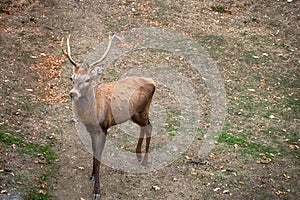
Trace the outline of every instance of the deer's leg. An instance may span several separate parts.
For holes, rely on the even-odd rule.
[[[92,173],[90,177],[91,182],[92,181],[95,181],[95,173],[96,163],[96,159],[93,154],[93,168]]]
[[[144,111],[146,112],[135,114],[132,118],[133,122],[137,123],[141,128],[138,143],[136,149],[136,154],[138,161],[142,161],[141,164],[143,165],[147,165],[148,163],[148,155],[150,147],[150,143],[152,130],[152,126],[149,120],[148,114],[148,110]],[[146,145],[145,154],[142,160],[142,147],[143,140],[146,135]]]
[[[106,139],[106,135],[104,131],[99,127],[92,127],[94,128],[89,127],[89,129],[88,129],[90,133],[92,141],[93,155],[93,168],[92,177],[91,179],[95,181],[94,184],[93,200],[99,200],[100,198],[100,180],[99,176],[100,168],[100,164],[101,158],[105,143]]]
[[[96,146],[94,142],[94,140],[92,136],[96,134],[96,130],[98,129],[96,129],[92,126],[86,126],[86,128],[89,133],[91,137],[92,143],[93,159],[93,166],[92,173],[90,179],[90,180],[95,181],[95,168],[96,160],[94,154],[94,153],[96,150]]]
[[[137,145],[136,150],[136,156],[139,162],[142,160],[142,145],[145,134],[145,132],[141,127],[140,134]]]
[[[136,156],[139,162],[142,160],[142,146],[143,140],[145,136],[146,133],[144,128],[141,127],[145,126],[148,122],[148,119],[141,117],[144,116],[138,113],[137,113],[131,118],[132,120],[132,121],[140,126],[141,126],[140,134],[136,148]]]
[[[152,131],[152,126],[150,122],[149,123],[149,124],[144,127],[141,127],[141,131],[142,129],[146,134],[146,144],[145,153],[141,164],[143,165],[147,165],[148,163],[148,157],[150,146],[151,137]]]

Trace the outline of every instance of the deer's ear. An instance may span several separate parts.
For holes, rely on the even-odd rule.
[[[80,67],[76,65],[74,66],[73,67],[73,74],[78,73],[80,68]]]
[[[96,77],[102,74],[104,70],[104,68],[100,66],[98,67],[96,67],[92,70],[90,70],[90,74],[95,77]]]
[[[95,68],[95,70],[97,73],[97,75],[99,75],[103,74],[104,68],[103,66],[98,66],[100,67]]]

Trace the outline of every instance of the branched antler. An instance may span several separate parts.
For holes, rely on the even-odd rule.
[[[115,39],[113,38],[117,36],[116,35],[112,33],[109,33],[109,38],[108,45],[106,50],[100,59],[91,64],[90,67],[91,68],[95,67],[95,66],[103,61],[106,57],[111,47],[113,39]]]
[[[67,39],[67,51],[63,48],[64,38],[62,38],[61,43],[60,45],[63,53],[75,67],[79,67],[79,65],[73,60],[71,56],[71,52],[69,40],[70,38],[70,34],[68,35],[66,41]]]

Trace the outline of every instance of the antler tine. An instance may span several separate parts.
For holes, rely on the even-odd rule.
[[[76,67],[80,66],[72,59],[71,54],[70,43],[69,41],[70,37],[70,33],[67,37],[67,51],[63,48],[64,38],[62,38],[61,43],[60,45],[63,53],[75,67]]]
[[[106,57],[111,47],[112,43],[113,40],[116,35],[112,33],[109,33],[109,38],[108,45],[105,52],[104,53],[101,58],[90,65],[90,69],[91,68],[102,62]]]

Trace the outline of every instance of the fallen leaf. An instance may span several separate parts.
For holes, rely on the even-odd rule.
[[[197,175],[197,172],[193,170],[191,171],[191,175]]]
[[[290,176],[285,173],[284,172],[283,176],[288,179],[292,178],[290,177],[292,176]]]
[[[47,193],[47,192],[43,190],[39,190],[38,193],[41,194],[46,195]]]
[[[280,190],[278,190],[274,193],[279,196],[280,195],[284,194],[286,193]]]
[[[152,189],[156,191],[162,189],[158,186],[154,185],[153,187],[152,185]]]
[[[255,89],[252,89],[251,88],[247,89],[248,91],[255,92]]]
[[[0,194],[1,193],[2,194],[6,194],[7,192],[7,190],[1,190]]]
[[[223,194],[229,194],[231,192],[229,190],[225,190],[224,189]]]
[[[190,160],[192,159],[188,156],[186,156],[184,157],[188,160]]]
[[[295,150],[293,149],[299,149],[299,146],[297,145],[289,145],[289,149]]]
[[[268,164],[273,160],[269,158],[265,158],[261,160],[258,160],[257,163],[259,164]]]
[[[274,115],[270,115],[269,117],[270,119],[274,119],[276,117]]]

